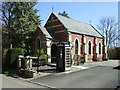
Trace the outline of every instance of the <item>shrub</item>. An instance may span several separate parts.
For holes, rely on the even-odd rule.
[[[24,56],[30,56],[31,55],[31,51],[29,50],[25,50],[24,52]]]
[[[4,68],[2,71],[3,74],[7,75],[11,74],[16,73],[16,70],[14,69],[8,68]]]
[[[9,49],[7,52],[5,59],[5,65],[7,65],[8,67],[12,67],[10,66],[15,67],[16,66],[17,56],[20,55],[24,55],[24,49],[22,48],[12,48],[14,49]]]
[[[108,48],[108,55],[109,59],[120,59],[120,47],[116,47],[112,48]]]
[[[9,73],[10,72],[6,71],[2,74],[8,75]]]
[[[40,62],[43,64],[47,64],[48,62],[47,54],[43,54],[40,56],[44,58],[39,60],[41,61]]]
[[[40,55],[40,51],[41,50],[37,49],[33,52],[33,56],[38,57]]]
[[[37,49],[36,51],[35,49],[34,56],[39,57],[37,56],[42,57],[45,59],[39,59],[39,61],[43,64],[47,64],[48,62],[47,56],[48,57],[44,49]]]
[[[44,49],[37,49],[33,52],[35,53],[32,55],[37,57],[42,55],[46,55],[46,53]]]

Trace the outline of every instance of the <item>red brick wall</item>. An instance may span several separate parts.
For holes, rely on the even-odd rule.
[[[54,14],[51,14],[51,15],[48,20],[45,26],[46,28],[50,30],[54,30],[55,33],[60,41],[61,42],[67,42],[68,40],[68,34],[66,28],[64,26],[58,19]]]
[[[95,45],[95,37],[89,36],[85,36],[86,40],[86,51],[88,55],[88,52],[88,43],[90,40],[91,44],[91,50],[92,48],[91,53],[91,55],[89,55],[88,56],[88,60],[93,60],[93,59],[95,52],[94,53]],[[79,50],[80,50],[78,54],[81,55],[83,54],[82,47],[83,49],[83,41],[82,40],[83,36],[79,34],[73,34],[72,32],[71,36],[72,34],[72,46],[76,45],[75,44],[75,42],[76,38],[79,42]],[[103,39],[101,38],[97,38],[97,46],[100,42],[101,43],[102,53],[101,55],[98,55],[98,58],[101,59],[103,58],[103,54],[104,50],[102,49],[104,49],[103,44]],[[74,53],[75,49],[73,46],[72,51],[72,55],[74,55],[75,51]]]
[[[41,44],[41,48],[45,49],[46,51],[46,40],[45,36],[40,29],[41,28],[37,28],[36,32],[35,32],[32,44],[32,50],[33,50],[37,49],[35,47],[35,43],[38,36],[39,36]]]
[[[72,46],[76,45],[75,44],[75,40],[77,39],[79,43],[79,53],[77,53],[81,55],[82,53],[82,35],[77,34],[73,34],[72,32],[71,36],[72,34]],[[72,54],[76,53],[75,52],[74,53],[75,49],[73,46],[72,50]]]
[[[103,47],[104,43],[103,45],[103,39],[101,38],[97,38],[97,43],[98,47],[100,42],[101,43],[102,53],[100,55],[98,52],[98,59],[101,59],[99,60],[103,59],[104,49],[104,45]]]
[[[86,47],[87,53],[88,54],[88,43],[90,40],[91,44],[91,55],[88,55],[88,61],[89,60],[93,60],[94,48],[94,37],[89,36],[85,36],[86,38],[86,45],[87,49]]]

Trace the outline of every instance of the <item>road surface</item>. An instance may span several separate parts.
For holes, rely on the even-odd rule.
[[[26,81],[14,78],[3,75],[0,75],[2,78],[2,88],[44,88],[46,87],[41,86],[31,83],[30,83]],[[4,90],[5,89],[3,89],[3,90]],[[16,89],[14,89],[14,90],[15,90]]]
[[[46,76],[39,78],[37,78],[30,81],[35,82],[43,84],[57,88],[116,88],[118,85],[118,71],[120,71],[116,69],[112,69],[114,68],[110,66],[99,66],[95,67],[88,69],[75,72],[72,73],[59,75],[60,74],[54,74]]]

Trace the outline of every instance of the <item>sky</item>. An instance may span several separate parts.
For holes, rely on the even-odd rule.
[[[118,28],[119,32],[118,33],[120,36],[120,0],[119,2],[118,9],[119,7],[118,12],[118,17],[119,15],[118,19],[119,21]],[[120,48],[120,38],[119,36],[118,45]]]
[[[117,21],[118,19],[118,2],[38,2],[36,6],[34,7],[39,10],[37,14],[40,15],[40,19],[44,20],[41,22],[41,26],[44,26],[45,24],[45,23],[50,15],[52,11],[52,7],[54,8],[53,10],[56,14],[57,13],[61,12],[66,11],[70,17],[70,18],[83,22],[91,24],[96,28],[97,24],[99,24],[99,19],[103,17],[115,17]]]

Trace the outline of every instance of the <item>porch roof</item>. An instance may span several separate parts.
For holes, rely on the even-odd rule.
[[[52,37],[48,32],[46,29],[46,28],[39,26],[40,29],[45,36],[47,38],[53,39],[52,38]]]

